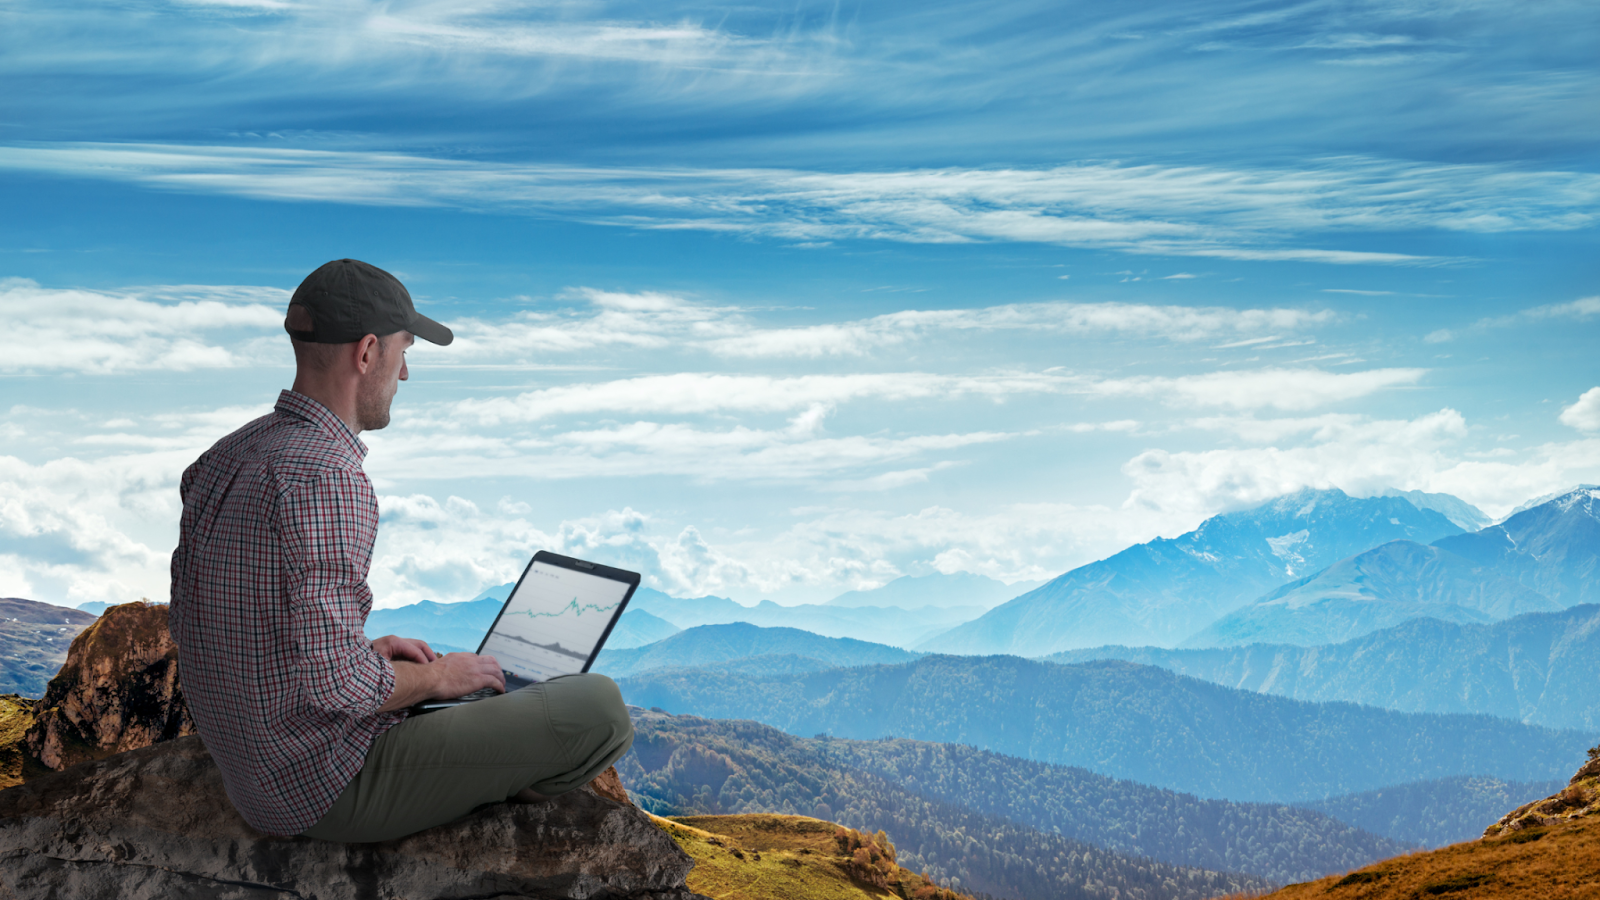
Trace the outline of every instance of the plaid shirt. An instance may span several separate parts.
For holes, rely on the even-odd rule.
[[[366,582],[379,518],[375,494],[361,467],[367,448],[341,420],[321,404],[291,391],[282,391],[274,411],[220,440],[185,472],[180,487],[183,504],[180,538],[171,566],[171,630],[178,645],[182,687],[202,739],[221,770],[230,800],[252,826],[270,834],[295,835],[318,822],[357,773],[373,741],[405,715],[379,712],[396,684],[392,664],[374,651],[362,630],[373,598]]]

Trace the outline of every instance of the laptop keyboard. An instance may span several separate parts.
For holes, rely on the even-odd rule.
[[[480,700],[495,696],[500,692],[492,687],[486,687],[455,699],[462,702]]]

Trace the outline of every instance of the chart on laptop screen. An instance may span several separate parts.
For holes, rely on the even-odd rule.
[[[628,584],[536,561],[521,582],[480,652],[495,657],[502,668],[530,680],[542,681],[556,676],[580,672],[627,592]]]

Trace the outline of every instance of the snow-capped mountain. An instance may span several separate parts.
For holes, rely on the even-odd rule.
[[[1111,644],[1171,646],[1269,590],[1319,571],[1339,560],[1396,539],[1426,543],[1463,530],[1437,510],[1421,509],[1403,497],[1352,498],[1339,490],[1306,489],[1251,509],[1211,517],[1194,531],[1173,539],[1156,539],[1069,572],[917,647],[922,650],[958,653],[1010,653],[1033,656],[1074,648]]]

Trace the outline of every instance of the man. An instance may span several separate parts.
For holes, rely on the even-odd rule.
[[[274,411],[220,440],[183,474],[180,540],[172,559],[171,624],[188,708],[222,773],[230,799],[249,824],[267,833],[359,842],[393,839],[457,818],[486,803],[558,794],[586,784],[629,749],[633,733],[617,687],[603,675],[568,675],[507,694],[497,660],[468,653],[435,654],[425,642],[391,635],[369,641],[362,630],[373,599],[366,581],[379,518],[375,494],[361,467],[367,449],[357,435],[387,426],[398,383],[409,377],[404,353],[417,336],[443,346],[454,339],[450,329],[416,312],[408,292],[392,274],[348,258],[327,263],[308,276],[291,298],[285,324],[293,342],[297,370],[292,389],[281,393]],[[458,697],[489,686],[502,695],[422,716],[408,717],[405,709],[425,699]]]

